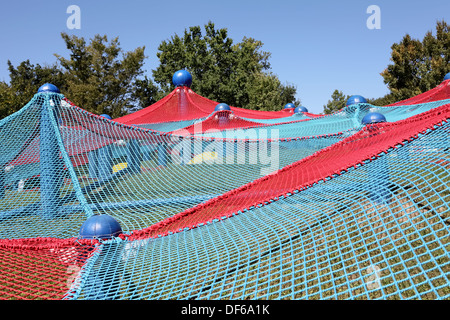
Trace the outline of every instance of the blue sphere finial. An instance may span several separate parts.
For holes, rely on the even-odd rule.
[[[214,111],[231,111],[231,109],[227,104],[223,103],[219,103],[215,108]]]
[[[38,89],[38,93],[47,92],[56,93],[60,93],[59,87],[58,89],[55,85],[54,85],[50,83],[45,83]]]
[[[308,109],[305,107],[303,106],[299,106],[295,108],[294,113],[297,113],[308,112]]]
[[[105,214],[101,215],[94,215],[88,218],[81,226],[79,234],[79,238],[84,239],[111,239],[118,236],[122,233],[122,229],[119,223],[114,218],[108,215]]]
[[[444,76],[444,81],[449,80],[450,78],[450,72],[448,73]]]
[[[287,103],[284,107],[284,109],[288,109],[295,108],[295,105],[292,103]]]
[[[371,124],[375,123],[386,122],[386,119],[384,115],[380,113],[374,112],[370,112],[364,116],[362,120],[362,124],[364,125]]]
[[[175,72],[172,79],[173,83],[176,87],[183,86],[190,87],[192,83],[192,77],[190,73],[188,71],[184,70],[180,70]]]
[[[112,120],[112,117],[107,114],[102,114],[99,116],[106,118],[110,120]]]
[[[352,95],[354,96],[349,97],[346,103],[346,106],[349,106],[354,104],[363,103],[367,103],[367,100],[363,97],[359,95]]]

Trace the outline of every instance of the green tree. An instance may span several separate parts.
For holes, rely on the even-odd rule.
[[[2,119],[7,116],[18,110],[14,110],[12,106],[14,105],[14,97],[12,93],[12,91],[8,84],[2,81],[0,81],[0,119]]]
[[[56,65],[46,66],[42,66],[39,64],[34,65],[28,60],[21,62],[16,68],[8,59],[8,67],[10,79],[10,83],[0,82],[0,119],[17,111],[26,105],[37,92],[40,86],[45,83],[50,82],[58,86],[61,90],[65,90],[65,81],[63,72]]]
[[[424,53],[424,61],[421,75],[423,79],[420,85],[423,92],[431,89],[440,83],[441,83],[446,73],[450,72],[450,26],[444,21],[438,21],[436,25],[436,33],[435,37],[431,31],[427,32],[422,41]]]
[[[253,78],[247,92],[249,101],[248,105],[252,106],[252,110],[279,111],[286,103],[293,102],[296,106],[300,105],[300,101],[294,98],[296,91],[295,87],[288,85],[283,85],[280,81],[277,76],[270,73],[254,73]]]
[[[136,101],[138,101],[138,105],[134,108],[137,109],[144,108],[156,102],[164,97],[163,92],[156,86],[154,82],[145,75],[143,79],[136,79],[135,84],[135,88],[132,94],[132,98]],[[130,109],[131,112],[135,109]]]
[[[373,105],[378,106],[385,106],[393,103],[397,101],[392,93],[389,93],[385,95],[385,96],[377,98],[367,98],[367,102]]]
[[[172,76],[177,70],[186,69],[192,74],[193,79],[192,90],[199,94],[215,101],[224,102],[234,106],[254,109],[279,110],[285,103],[295,101],[296,88],[292,85],[281,84],[278,78],[270,72],[270,53],[262,50],[263,43],[252,38],[244,37],[241,42],[234,44],[232,39],[228,37],[227,28],[216,30],[213,23],[209,22],[205,27],[204,36],[200,26],[194,26],[185,30],[182,37],[175,35],[169,40],[162,42],[158,48],[157,56],[160,62],[159,66],[153,71],[153,79],[161,89],[164,96],[174,89],[172,82]],[[262,83],[270,85],[265,88]],[[276,100],[271,95],[277,95]],[[274,89],[278,91],[269,92]]]
[[[326,114],[330,114],[339,110],[346,106],[346,101],[347,101],[349,97],[348,95],[344,95],[343,92],[336,89],[333,93],[332,92],[331,98],[325,106],[324,104],[324,113]]]
[[[88,45],[83,37],[72,36],[62,33],[63,38],[70,53],[70,58],[66,59],[60,55],[55,54],[65,75],[66,87],[65,95],[77,105],[89,111],[99,114],[106,113],[115,118],[123,115],[136,106],[136,95],[134,94],[137,84],[136,82],[143,73],[142,69],[145,57],[144,53],[145,47],[139,47],[133,51],[123,52],[117,37],[108,42],[107,36],[95,35]]]
[[[429,30],[422,41],[414,39],[408,34],[404,36],[401,42],[392,44],[391,60],[393,63],[388,65],[387,67],[381,74],[390,91],[389,101],[396,101],[406,99],[424,92],[431,89],[436,86],[442,81],[445,74],[450,71],[450,26],[444,21],[438,21],[436,27],[436,36]]]

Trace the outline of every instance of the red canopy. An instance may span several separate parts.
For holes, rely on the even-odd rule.
[[[155,123],[198,119],[207,117],[213,113],[215,107],[218,103],[197,94],[187,87],[178,87],[168,95],[152,105],[131,114],[115,119],[115,121],[127,124],[136,124]],[[290,117],[294,110],[266,111],[250,110],[231,106],[230,108],[236,116],[244,118],[259,119],[268,119]]]

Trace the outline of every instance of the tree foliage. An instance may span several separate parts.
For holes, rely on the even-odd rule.
[[[444,21],[438,21],[436,25],[436,36],[430,31],[427,32],[422,41],[413,38],[407,33],[400,42],[392,44],[391,58],[392,64],[389,64],[381,74],[390,91],[390,100],[393,102],[400,100],[406,99],[429,90],[441,83],[446,73],[450,71],[450,26]]]
[[[140,84],[138,80],[143,73],[142,69],[145,57],[143,46],[129,52],[123,52],[117,37],[108,42],[108,37],[96,35],[88,44],[84,38],[69,35],[62,33],[62,37],[69,52],[69,59],[55,53],[58,62],[49,66],[34,65],[28,60],[24,61],[15,67],[8,60],[10,83],[0,82],[0,117],[4,117],[22,108],[33,96],[41,85],[48,82],[55,85],[73,102],[84,109],[97,114],[107,113],[114,118],[125,114],[137,106],[141,98],[136,94]]]
[[[34,65],[28,60],[22,62],[16,67],[8,60],[8,68],[10,76],[10,85],[4,82],[0,82],[0,118],[7,116],[19,110],[28,103],[41,85],[47,82],[51,82],[61,89],[65,88],[64,74],[56,65],[46,66],[42,66],[39,64]]]
[[[336,89],[333,93],[332,92],[331,98],[325,106],[324,104],[324,113],[326,114],[330,114],[335,112],[345,107],[347,99],[349,98],[349,96],[344,94],[343,92]]]
[[[142,69],[145,57],[144,52],[145,47],[139,47],[133,51],[123,52],[117,37],[108,42],[107,36],[96,35],[89,44],[82,38],[61,33],[63,38],[70,53],[70,58],[68,59],[56,54],[59,63],[64,73],[66,88],[65,94],[74,103],[92,112],[99,114],[106,113],[114,118],[128,113],[129,109],[135,107],[135,98],[134,93],[136,86],[136,82],[143,73]]]
[[[59,87],[62,93],[78,106],[97,114],[108,113],[114,118],[155,103],[173,90],[172,77],[177,70],[186,69],[193,75],[192,89],[205,97],[232,105],[262,110],[278,110],[288,102],[301,103],[295,100],[296,87],[289,84],[283,84],[270,69],[270,53],[262,50],[263,43],[252,38],[244,37],[241,42],[235,44],[228,34],[227,29],[216,29],[214,23],[210,22],[204,26],[204,34],[200,26],[194,26],[185,30],[182,37],[175,34],[170,40],[164,41],[159,45],[157,55],[160,64],[152,71],[153,79],[143,71],[145,47],[139,47],[132,51],[124,52],[121,48],[118,38],[109,39],[105,36],[96,35],[88,41],[83,38],[64,33],[60,34],[68,50],[68,55],[55,54],[56,63],[48,66],[34,65],[28,60],[21,63],[16,67],[9,62],[10,83],[0,82],[0,117],[7,116],[24,106],[44,83],[49,82]]]
[[[270,53],[262,50],[263,42],[250,38],[244,37],[241,42],[234,44],[225,28],[216,30],[213,23],[209,22],[205,26],[205,33],[203,34],[200,26],[195,26],[185,30],[183,36],[175,35],[169,40],[162,42],[158,48],[157,56],[161,62],[153,72],[154,81],[159,85],[164,95],[173,90],[172,76],[177,70],[186,69],[192,74],[193,79],[192,90],[201,95],[213,100],[251,109],[278,110],[286,103],[295,101],[296,88],[291,85],[282,84],[276,75],[270,72]]]
[[[276,75],[269,73],[253,73],[251,81],[251,87],[250,85],[247,92],[248,98],[248,105],[252,107],[252,109],[259,110],[266,110],[279,111],[287,102],[293,102],[296,106],[300,105],[300,101],[295,99],[296,89],[294,86],[288,85],[283,85]]]

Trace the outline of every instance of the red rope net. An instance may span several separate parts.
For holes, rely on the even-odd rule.
[[[115,121],[126,124],[137,124],[156,123],[178,121],[199,119],[207,117],[213,113],[215,106],[219,103],[200,96],[187,87],[179,87],[172,91],[169,95],[152,105],[131,114],[115,119]],[[243,118],[262,119],[284,118],[292,115],[293,110],[287,111],[267,111],[249,110],[230,106],[231,109],[235,115]]]
[[[444,81],[436,87],[430,90],[413,97],[388,105],[389,106],[409,105],[425,103],[442,100],[449,99],[450,95],[450,80]]]
[[[86,260],[93,252],[94,247],[92,243],[85,242],[81,243],[73,239],[37,238],[33,239],[0,240],[0,300],[60,300],[68,291],[76,278]]]

